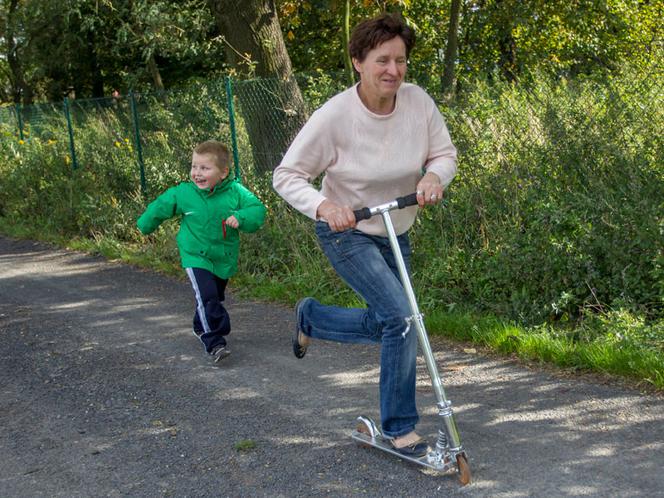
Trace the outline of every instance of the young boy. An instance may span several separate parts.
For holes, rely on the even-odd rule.
[[[170,188],[150,203],[137,222],[138,229],[146,235],[154,231],[164,221],[175,216],[180,216],[180,227],[176,239],[182,264],[191,282],[195,294],[196,306],[193,322],[193,332],[202,342],[206,351],[217,362],[230,354],[225,337],[231,330],[229,315],[223,305],[225,289],[229,278],[236,273],[239,248],[239,231],[254,232],[263,225],[266,209],[257,197],[229,175],[229,151],[221,142],[207,141],[196,146],[193,152],[190,175],[191,180]]]

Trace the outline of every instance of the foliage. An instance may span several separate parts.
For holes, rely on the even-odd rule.
[[[122,205],[136,203],[125,199],[134,197],[128,189],[134,183],[126,180],[127,171],[122,168],[106,171],[101,176],[86,165],[73,174],[68,154],[61,143],[44,143],[35,138],[4,151],[14,155],[15,160],[10,171],[3,171],[4,185],[0,198],[3,216],[15,223],[29,223],[36,229],[49,233],[90,236],[96,233],[102,233],[121,238],[134,237],[129,222],[130,213],[117,211],[122,197]]]
[[[451,108],[447,118],[461,155],[460,172],[448,199],[448,210],[431,214],[431,222],[418,233],[430,238],[440,234],[438,227],[450,228],[440,235],[450,239],[449,253],[426,259],[436,268],[428,282],[435,299],[460,303],[470,300],[475,306],[530,323],[552,320],[575,320],[586,310],[628,309],[661,318],[661,239],[663,178],[661,145],[656,138],[663,119],[660,86],[646,74],[627,70],[621,78],[602,84],[591,81],[552,86],[540,78],[540,85],[528,93],[509,86],[480,87],[464,105],[465,113]]]
[[[33,96],[41,100],[60,100],[65,93],[73,92],[80,97],[110,95],[114,89],[124,92],[132,88],[136,90],[150,86],[152,78],[146,64],[152,57],[167,83],[175,85],[187,80],[193,76],[218,71],[224,60],[221,45],[217,39],[213,20],[203,0],[171,1],[173,0],[118,2],[107,0],[75,0],[64,2],[53,2],[49,0],[16,0],[16,10],[9,9],[10,1],[0,4],[0,28],[5,36],[0,39],[0,51],[9,59],[14,58],[17,62],[4,77],[5,93],[11,95],[23,90],[23,103],[31,104]],[[19,88],[20,78],[26,81],[23,88]]]
[[[499,73],[511,79],[531,70],[546,68],[558,74],[591,73],[596,70],[612,70],[627,60],[638,64],[650,56],[649,52],[662,35],[661,24],[662,4],[657,2],[636,2],[620,0],[608,0],[600,2],[585,0],[570,2],[562,1],[468,0],[461,23],[462,37],[460,69],[466,75],[480,76]]]
[[[343,45],[342,24],[343,9],[340,1],[326,0],[316,0],[300,2],[289,0],[281,0],[279,4],[279,12],[282,28],[286,35],[287,47],[295,68],[300,72],[307,72],[321,70],[326,72],[344,69],[343,54],[346,49]],[[416,31],[418,48],[413,54],[412,64],[418,67],[422,66],[433,72],[438,71],[438,50],[443,48],[444,37],[439,35],[446,30],[447,1],[435,0],[405,1],[392,0],[383,2],[351,0],[351,27],[363,20],[387,10],[393,11],[398,10]]]
[[[465,0],[460,21],[458,74],[464,79],[494,77],[514,80],[545,70],[553,74],[571,76],[581,73],[610,72],[626,61],[639,65],[652,59],[655,48],[662,38],[661,18],[663,14],[661,2],[628,2],[621,0],[567,2],[563,1]],[[279,3],[282,26],[287,38],[287,47],[297,71],[334,71],[343,69],[340,2],[326,0],[312,0],[301,2],[283,0]],[[450,0],[429,0],[402,2],[377,2],[356,0],[352,3],[351,26],[384,10],[399,10],[410,25],[416,29],[417,43],[410,60],[410,77],[432,89],[442,74],[441,54],[445,48],[450,6]]]
[[[63,2],[44,0],[16,0],[0,4],[0,73],[3,99],[32,103],[33,99],[54,101],[73,91],[78,97],[102,97],[116,89],[123,93],[154,88],[157,71],[167,87],[177,87],[193,77],[208,77],[225,68],[224,49],[229,42],[220,36],[208,3],[204,0],[137,0],[130,2],[103,0],[74,0]],[[662,39],[663,2],[641,2],[622,0],[591,1],[491,0],[464,0],[460,19],[458,75],[463,79],[495,77],[514,81],[543,70],[559,76],[613,72],[626,61],[641,65],[652,59]],[[296,73],[341,71],[344,67],[343,24],[344,4],[341,0],[277,0],[281,28]],[[418,42],[410,60],[411,78],[434,89],[442,74],[440,55],[445,48],[449,18],[450,0],[350,0],[350,26],[384,10],[399,11],[416,31]]]
[[[658,131],[664,121],[661,89],[653,68],[625,67],[611,79],[556,81],[540,75],[530,91],[505,83],[465,80],[465,97],[443,111],[460,154],[459,173],[442,207],[422,211],[412,233],[414,281],[421,305],[433,328],[466,339],[479,341],[499,350],[579,368],[592,368],[639,377],[663,385],[661,360],[664,331],[662,327],[662,149]],[[78,102],[74,107],[74,127],[80,168],[72,170],[63,119],[51,111],[19,141],[15,129],[0,130],[0,224],[2,231],[20,231],[25,236],[87,240],[96,250],[171,270],[179,262],[173,239],[177,223],[167,224],[147,239],[135,231],[134,220],[147,201],[166,187],[184,178],[193,143],[212,136],[230,142],[223,86],[221,81],[195,84],[189,90],[136,95],[148,187],[147,199],[140,194],[135,142],[127,100]],[[268,221],[262,231],[244,238],[237,285],[244,284],[255,295],[284,301],[306,293],[330,302],[358,304],[357,298],[336,276],[317,247],[311,221],[289,208],[272,189],[269,175],[259,176],[253,171],[248,137],[238,114],[238,137],[243,179],[268,206]],[[304,95],[316,104],[337,91],[340,81],[332,75],[313,73],[302,77]],[[498,322],[474,329],[462,316],[496,316]]]

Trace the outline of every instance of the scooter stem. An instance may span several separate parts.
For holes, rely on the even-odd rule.
[[[398,269],[409,303],[412,315],[411,320],[415,324],[419,342],[436,397],[440,415],[443,417],[451,451],[461,449],[460,439],[456,425],[452,414],[451,403],[447,400],[443,386],[424,325],[423,317],[419,309],[405,263],[399,246],[397,236],[389,212],[391,205],[379,207],[387,232],[391,247],[396,260]]]

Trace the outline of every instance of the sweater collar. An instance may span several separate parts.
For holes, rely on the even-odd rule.
[[[378,114],[373,112],[365,106],[364,102],[361,99],[359,93],[359,87],[361,82],[358,82],[350,89],[356,102],[363,110],[367,114],[371,117],[377,119],[388,119],[396,114],[399,108],[399,104],[400,100],[399,96],[401,92],[403,87],[407,83],[402,82],[399,88],[395,97],[395,103],[394,108],[391,113],[387,114]]]

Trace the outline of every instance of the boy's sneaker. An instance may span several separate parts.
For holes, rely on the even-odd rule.
[[[219,362],[225,358],[230,355],[230,351],[227,346],[218,346],[210,353],[213,357],[215,363]]]

